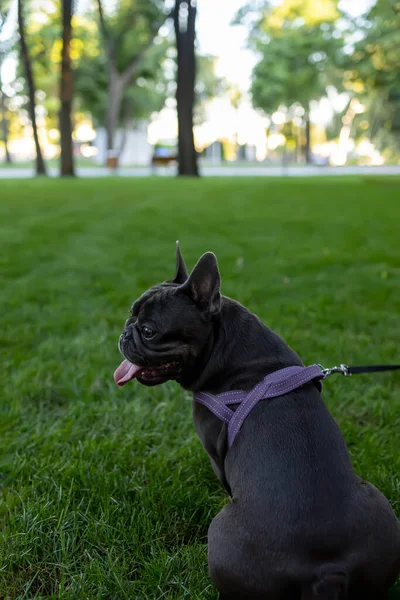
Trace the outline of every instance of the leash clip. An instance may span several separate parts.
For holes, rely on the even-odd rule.
[[[339,367],[335,366],[330,368],[324,368],[321,364],[317,365],[320,367],[325,377],[335,373],[339,373],[346,377],[351,376],[351,373],[349,372],[349,368],[348,366],[344,364],[340,364],[340,366]]]

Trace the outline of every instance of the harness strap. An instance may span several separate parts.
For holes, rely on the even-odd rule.
[[[313,380],[322,380],[334,373],[339,373],[345,376],[364,373],[400,370],[400,365],[349,366],[341,363],[340,367],[325,368],[320,365],[315,364],[308,367],[293,366],[278,370],[268,375],[249,392],[234,390],[215,395],[204,392],[198,392],[194,394],[194,400],[204,405],[221,420],[228,424],[228,447],[230,448],[246,418],[260,400],[277,397],[288,393]],[[235,412],[229,408],[230,404],[240,404]]]
[[[194,396],[194,400],[205,406],[218,417],[224,422],[229,423],[231,418],[235,411],[233,411],[222,403],[217,400],[218,397],[204,392],[197,392]]]
[[[296,389],[309,382],[315,379],[323,380],[326,377],[319,365],[313,365],[308,367],[297,366],[293,366],[278,370],[267,376],[249,392],[237,391],[230,391],[215,395],[204,392],[199,392],[194,395],[194,400],[204,405],[219,418],[228,424],[228,448],[232,445],[236,436],[248,415],[260,400],[270,398],[278,397]],[[232,411],[228,406],[230,404],[240,404],[236,411]]]

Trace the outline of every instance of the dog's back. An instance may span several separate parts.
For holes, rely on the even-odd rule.
[[[286,396],[261,402],[250,415],[244,424],[240,435],[225,458],[225,474],[232,490],[233,502],[224,509],[210,527],[209,544],[210,573],[220,591],[235,582],[236,598],[246,598],[247,589],[251,598],[260,598],[316,600],[383,600],[397,573],[395,563],[400,557],[400,525],[385,497],[373,486],[363,481],[354,473],[347,448],[340,430],[327,409],[316,387],[310,384]],[[285,574],[284,582],[281,577],[283,570]],[[242,595],[237,593],[242,585]]]

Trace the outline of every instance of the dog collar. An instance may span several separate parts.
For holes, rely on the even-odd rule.
[[[327,374],[319,365],[315,364],[307,367],[293,366],[281,369],[272,373],[267,376],[249,392],[239,391],[230,391],[215,395],[204,392],[198,392],[194,394],[194,400],[205,406],[222,421],[228,424],[228,447],[231,447],[239,431],[248,415],[260,400],[274,398],[288,393],[313,380],[323,380]],[[239,405],[235,412],[228,406],[233,404]]]

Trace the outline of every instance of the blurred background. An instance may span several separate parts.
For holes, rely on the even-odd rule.
[[[0,160],[2,168],[30,167],[35,159],[39,174],[55,166],[64,175],[76,174],[76,167],[99,168],[142,168],[141,174],[161,169],[174,174],[178,161],[180,174],[197,175],[201,166],[220,169],[225,165],[273,167],[280,164],[289,166],[398,165],[400,161],[400,2],[394,0],[199,0],[20,0],[0,0]]]

